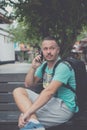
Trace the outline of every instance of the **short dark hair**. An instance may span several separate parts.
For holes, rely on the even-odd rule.
[[[43,40],[53,40],[57,41],[55,37],[49,36],[45,37],[44,36]]]

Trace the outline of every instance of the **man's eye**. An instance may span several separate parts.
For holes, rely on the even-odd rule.
[[[42,49],[45,50],[47,50],[47,48]]]
[[[56,48],[52,47],[49,49],[53,50]]]

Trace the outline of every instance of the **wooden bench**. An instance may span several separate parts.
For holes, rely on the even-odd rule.
[[[27,74],[22,73],[24,74],[20,73],[22,74],[17,74],[13,73],[15,74],[9,73],[11,74],[0,74],[0,129],[3,130],[18,130],[17,121],[18,123],[18,117],[20,113],[15,103],[14,104],[14,100],[12,94],[13,89],[20,86],[24,86],[24,82],[25,76]]]
[[[13,89],[20,86],[24,87],[24,83],[25,75],[27,74],[23,73],[11,73],[7,74],[0,74],[0,130],[19,130],[18,126],[17,125],[18,121],[18,117],[20,113],[14,101],[12,94]],[[87,130],[87,102],[86,105],[85,113],[78,117],[78,116],[71,120],[66,123],[63,124],[59,126],[55,126],[50,128],[45,129],[48,130],[75,130],[73,129],[82,130]],[[39,92],[39,88],[37,88],[38,93]]]

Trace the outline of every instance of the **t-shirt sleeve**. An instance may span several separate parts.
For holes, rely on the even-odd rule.
[[[69,67],[67,67],[69,66],[63,63],[61,63],[56,67],[54,76],[52,80],[60,81],[61,82],[65,84],[67,84],[68,81],[71,75],[71,71]]]

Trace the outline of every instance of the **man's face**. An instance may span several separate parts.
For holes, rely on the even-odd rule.
[[[42,43],[42,49],[44,57],[47,61],[55,61],[58,57],[59,51],[59,47],[55,41],[53,40],[44,40]]]

